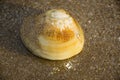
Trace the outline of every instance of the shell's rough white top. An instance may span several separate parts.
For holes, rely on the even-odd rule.
[[[58,19],[61,19],[71,17],[64,12],[59,10],[60,11],[55,11],[51,13],[51,17]]]
[[[55,27],[59,28],[61,31],[66,28],[70,28],[71,27],[72,28],[73,21],[72,17],[63,10],[59,9],[61,10],[59,10],[53,9],[55,10],[48,11],[46,15],[46,19],[47,21],[45,22],[49,22],[49,24],[55,25]],[[52,23],[51,24],[51,22],[52,22]]]

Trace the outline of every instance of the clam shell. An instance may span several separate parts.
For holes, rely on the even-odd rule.
[[[23,24],[21,28],[21,38],[26,47],[34,54],[40,57],[41,57],[52,60],[63,60],[71,57],[79,53],[80,53],[83,48],[84,42],[84,35],[80,25],[79,25],[77,21],[68,14],[65,10],[61,9],[52,9],[43,14],[35,16],[31,16],[25,19]]]

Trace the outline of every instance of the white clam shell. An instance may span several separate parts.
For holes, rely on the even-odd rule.
[[[76,21],[65,11],[61,9],[53,9],[48,11],[44,14],[38,16],[34,16],[26,18],[22,26],[21,31],[21,38],[27,48],[34,54],[40,57],[41,57],[52,60],[63,60],[71,57],[79,53],[83,49],[84,41],[84,37],[83,32],[80,26],[77,21]]]

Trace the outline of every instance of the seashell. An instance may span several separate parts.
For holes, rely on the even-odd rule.
[[[83,48],[84,42],[84,35],[80,25],[79,25],[77,21],[68,14],[65,10],[61,9],[53,9],[46,12],[46,13],[35,16],[31,16],[25,19],[23,25],[22,25],[20,33],[21,33],[21,38],[26,47],[34,54],[38,56],[46,59],[55,60],[62,60],[67,59],[79,53],[80,53]]]

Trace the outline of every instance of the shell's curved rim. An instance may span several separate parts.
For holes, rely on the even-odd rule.
[[[42,55],[38,54],[43,52],[39,51],[41,50],[36,49],[31,45],[33,44],[29,44],[30,42],[26,40],[26,42],[24,37],[23,39],[22,30],[22,28],[20,32],[21,32],[20,34],[22,35],[21,38],[26,47],[32,52],[34,53],[32,54],[36,54],[35,55],[46,59],[53,60],[62,60],[67,59],[76,55],[80,53],[84,45],[84,36],[83,31],[81,27],[77,21],[72,17],[75,22],[77,26],[78,27],[80,28],[78,28],[82,34],[80,34],[82,37],[83,41],[82,45],[81,50],[78,51],[80,52],[66,58],[58,58],[60,59],[54,58],[55,59],[47,57],[46,58],[46,54]],[[38,16],[31,16],[30,20],[31,19],[33,18],[36,19],[34,18]],[[25,27],[24,23],[22,27]],[[76,35],[76,37],[77,37],[77,36]],[[67,53],[67,55],[68,55],[68,54]],[[47,54],[47,56],[48,56],[48,55]]]

